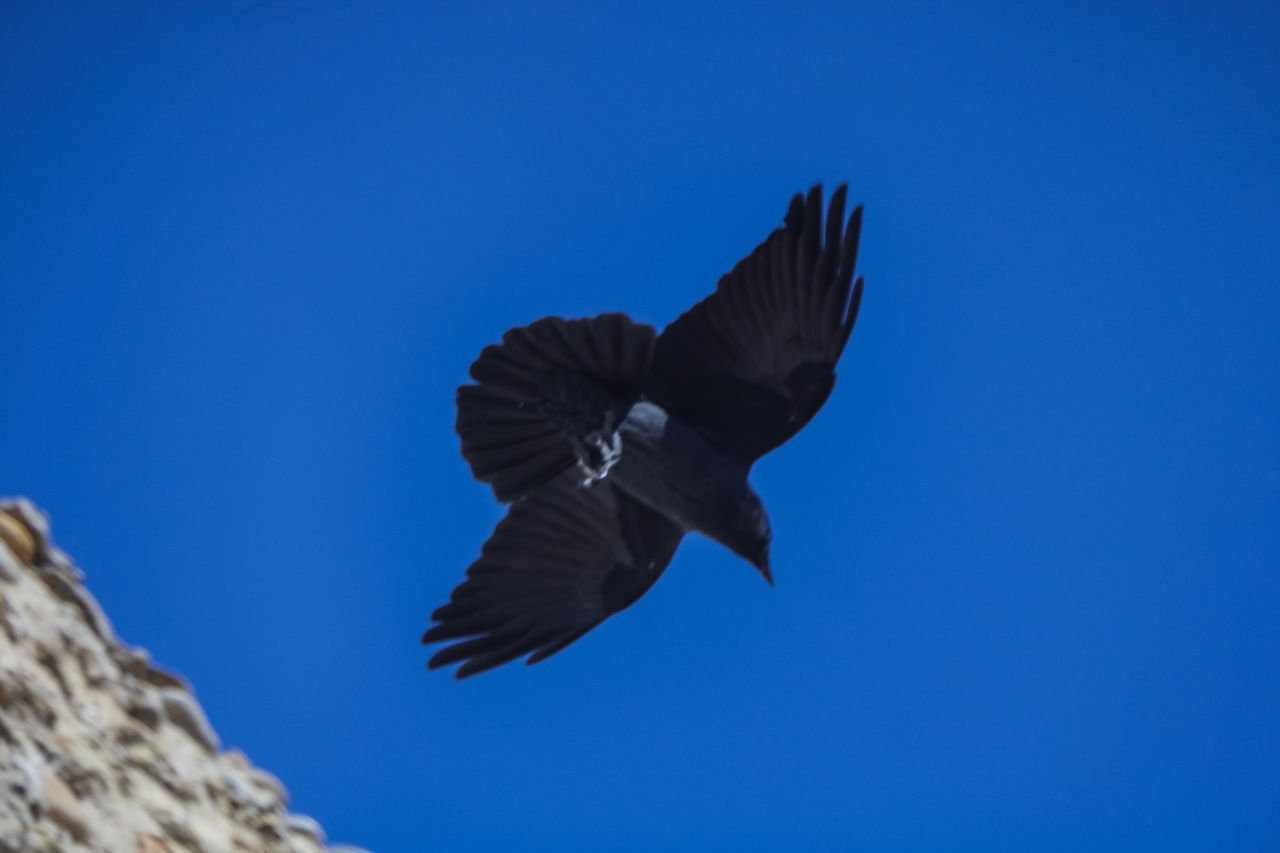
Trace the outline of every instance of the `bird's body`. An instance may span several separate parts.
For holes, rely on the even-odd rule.
[[[771,536],[762,503],[749,484],[747,468],[726,455],[683,422],[643,397],[632,408],[619,429],[625,451],[612,474],[614,486],[686,531],[698,531],[752,562],[764,558],[763,571],[767,571],[767,551]]]
[[[785,224],[721,280],[715,292],[668,326],[661,335],[619,313],[568,321],[553,316],[506,333],[501,344],[485,348],[470,370],[477,383],[459,388],[457,428],[474,475],[512,506],[447,604],[437,610],[423,642],[458,641],[432,657],[431,667],[462,661],[460,679],[527,654],[532,664],[561,649],[644,594],[666,568],[686,531],[701,532],[750,562],[771,582],[769,550],[772,534],[763,504],[747,480],[754,461],[798,432],[825,402],[835,382],[834,369],[857,317],[862,281],[852,282],[862,208],[844,225],[844,186],[835,191],[824,229],[820,186],[792,201]]]

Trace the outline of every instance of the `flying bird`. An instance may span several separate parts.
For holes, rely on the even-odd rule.
[[[846,186],[834,191],[824,222],[821,184],[793,198],[781,226],[719,281],[715,291],[667,326],[661,334],[619,312],[571,321],[552,316],[504,333],[501,343],[486,347],[469,370],[474,383],[458,388],[456,429],[470,470],[510,509],[422,638],[424,643],[452,642],[429,659],[430,669],[461,662],[455,677],[464,678],[523,657],[532,665],[563,649],[645,594],[667,567],[687,531],[699,531],[748,561],[771,583],[769,518],[747,475],[756,460],[796,435],[825,403],[835,384],[835,368],[857,319],[864,281],[854,276],[862,214],[861,205],[845,220]]]

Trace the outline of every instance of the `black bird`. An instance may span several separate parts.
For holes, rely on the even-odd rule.
[[[469,371],[476,383],[458,388],[456,429],[475,478],[491,485],[498,500],[512,505],[447,603],[435,611],[422,642],[456,641],[430,658],[430,669],[464,661],[455,676],[462,679],[529,654],[528,664],[546,659],[640,598],[666,569],[686,531],[701,531],[753,564],[771,584],[769,519],[747,478],[752,463],[796,434],[819,410],[834,388],[835,369],[858,315],[863,282],[853,280],[863,208],[859,205],[845,224],[845,185],[832,195],[824,227],[821,184],[792,199],[783,225],[719,281],[715,292],[668,325],[661,335],[617,312],[574,321],[552,316],[505,333],[502,343],[486,347]]]

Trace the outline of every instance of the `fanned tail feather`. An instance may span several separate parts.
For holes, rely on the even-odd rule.
[[[457,394],[458,413],[455,427],[462,441],[462,452],[477,480],[491,484],[499,501],[514,502],[584,459],[583,443],[593,434],[606,443],[641,390],[652,359],[656,332],[649,326],[632,322],[626,315],[614,313],[574,321],[552,316],[505,333],[502,343],[486,347],[469,371],[478,384],[459,387]]]

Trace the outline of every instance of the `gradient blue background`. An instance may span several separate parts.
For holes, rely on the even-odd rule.
[[[5,4],[0,14],[0,372],[0,492],[27,494],[52,514],[57,541],[79,561],[121,635],[190,678],[222,739],[276,774],[333,839],[377,850],[1262,850],[1280,846],[1280,6],[1182,3],[800,5],[362,3],[278,1],[249,4]],[[458,682],[427,671],[418,638],[502,513],[458,456],[452,393],[481,347],[536,317],[622,310],[659,327],[711,290],[717,278],[779,223],[791,193],[845,179],[865,206],[863,311],[830,402],[807,431],[758,465],[753,476],[773,515],[775,590],[728,552],[692,537],[648,597],[552,661]]]

